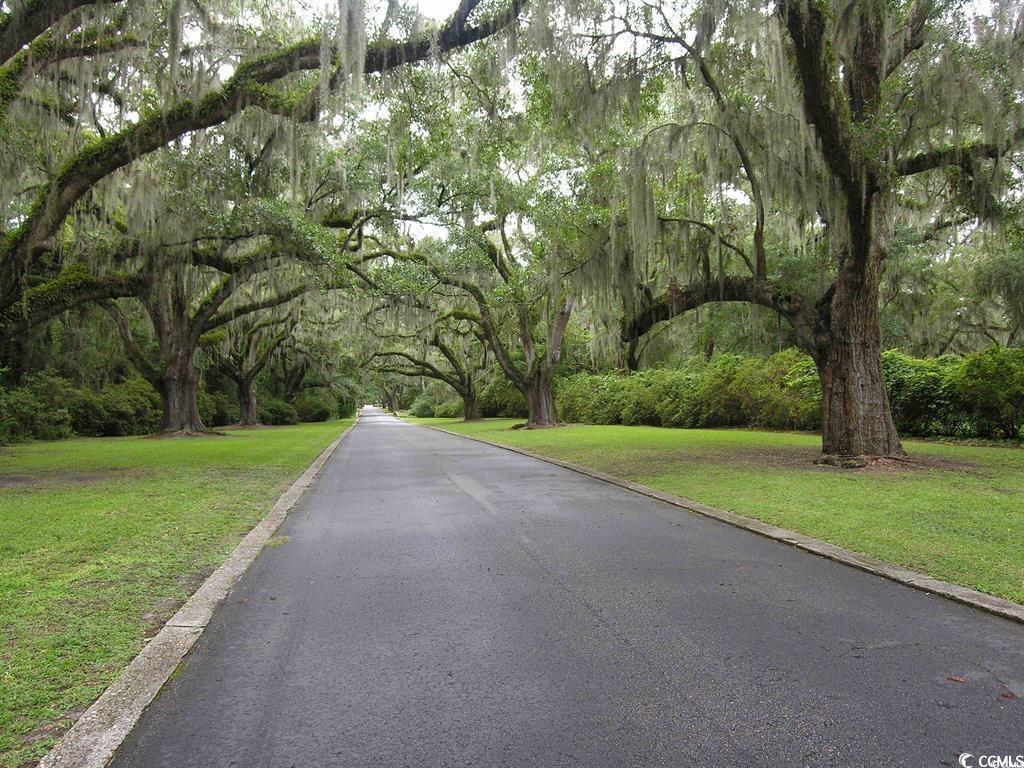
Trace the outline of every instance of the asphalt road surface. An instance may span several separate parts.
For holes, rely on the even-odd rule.
[[[533,459],[405,423],[369,409],[278,532],[287,542],[266,549],[235,588],[176,675],[150,706],[113,761],[114,766],[201,768],[524,766],[956,766],[963,751],[977,755],[1024,755],[1024,627],[888,581]]]

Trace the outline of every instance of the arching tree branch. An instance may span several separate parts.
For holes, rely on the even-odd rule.
[[[6,62],[26,46],[75,10],[82,7],[103,5],[107,6],[119,4],[124,0],[21,0],[7,15],[0,20],[0,62]]]
[[[43,189],[22,223],[5,241],[0,251],[0,311],[17,302],[22,288],[22,279],[37,256],[51,248],[54,235],[73,206],[100,180],[137,159],[190,132],[219,125],[251,105],[279,111],[281,97],[267,86],[292,73],[317,69],[321,63],[322,40],[317,36],[274,54],[259,57],[242,64],[224,86],[197,101],[186,100],[169,109],[151,115],[107,138],[90,143],[69,160]],[[476,26],[469,26],[466,21],[481,0],[462,0],[458,9],[437,38],[429,34],[404,42],[374,42],[367,50],[364,66],[365,73],[381,72],[468,45],[495,33],[516,20],[522,6],[520,0],[513,0],[507,11]]]

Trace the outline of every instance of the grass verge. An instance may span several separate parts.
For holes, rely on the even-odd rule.
[[[814,435],[740,430],[691,430],[648,427],[578,425],[546,430],[510,430],[522,420],[487,420],[469,423],[448,419],[409,419],[589,467],[667,492],[764,521],[951,582],[1024,604],[1024,450],[905,441],[910,460],[859,470],[841,470],[812,463],[820,451],[820,438]]]
[[[77,439],[0,448],[0,767],[14,768],[37,761],[132,658],[211,571],[224,560],[244,534],[269,511],[275,499],[352,420],[295,426],[228,431],[227,436],[165,439],[133,438]]]

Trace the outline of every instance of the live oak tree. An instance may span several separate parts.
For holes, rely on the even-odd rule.
[[[469,341],[475,337],[469,328],[450,317],[442,317],[432,322],[425,334],[422,330],[406,335],[395,333],[374,333],[382,347],[370,355],[370,367],[374,372],[404,376],[411,379],[432,379],[446,384],[462,399],[464,421],[479,420],[480,414],[477,402],[477,380],[481,370],[486,368],[486,348],[481,344],[472,345]]]
[[[100,280],[115,275],[123,290],[102,303],[116,324],[130,360],[162,396],[164,433],[190,433],[204,431],[197,404],[200,370],[195,356],[202,340],[218,329],[256,313],[267,314],[309,293],[339,287],[338,266],[345,253],[345,238],[308,221],[305,212],[276,199],[253,194],[273,184],[252,184],[245,162],[214,136],[207,141],[194,141],[187,150],[156,152],[131,169],[129,186],[147,189],[144,210],[132,210],[138,204],[126,195],[105,197],[95,215],[77,217],[78,225],[83,231],[77,251],[83,265]],[[130,301],[141,307],[150,321],[152,334],[138,339],[121,304]]]
[[[205,431],[196,403],[200,373],[195,356],[203,337],[240,318],[282,306],[309,292],[334,287],[335,281],[329,266],[320,281],[312,270],[299,268],[294,262],[319,260],[330,265],[313,243],[281,242],[279,235],[251,234],[209,237],[172,248],[149,247],[136,269],[137,291],[134,296],[151,320],[155,342],[149,349],[137,342],[127,319],[114,299],[103,304],[117,324],[128,355],[139,371],[160,393],[163,405],[163,432],[189,434]],[[261,361],[257,360],[241,369],[243,381]],[[300,247],[310,247],[310,253],[297,252]]]
[[[450,242],[421,241],[405,252],[392,252],[389,258],[422,268],[424,283],[431,281],[444,289],[450,302],[457,305],[438,316],[438,321],[452,320],[470,322],[474,334],[492,351],[494,360],[508,379],[525,397],[528,408],[528,426],[532,428],[551,426],[557,423],[553,386],[555,372],[562,354],[563,342],[575,301],[574,295],[554,289],[540,278],[536,268],[541,260],[531,262],[515,257],[511,244],[499,245],[489,236],[490,226],[484,225],[470,230],[450,231]],[[469,375],[463,366],[462,376]]]
[[[396,225],[392,246],[381,253],[381,259],[419,267],[421,285],[445,301],[427,303],[444,307],[443,316],[471,323],[475,333],[486,343],[498,367],[527,400],[530,428],[557,424],[553,385],[566,331],[579,293],[573,278],[587,228],[580,225],[572,192],[559,182],[564,171],[559,158],[538,160],[532,138],[536,127],[511,95],[502,70],[487,47],[448,66],[453,82],[419,72],[409,73],[409,87],[396,89],[389,103],[392,123],[402,128],[395,141],[396,177],[409,179],[390,216]],[[429,231],[443,230],[443,237],[401,237],[401,224],[410,222]]]
[[[233,367],[246,421],[253,415],[253,376],[275,382],[275,396],[353,379],[337,361],[375,334],[376,382],[398,398],[400,377],[433,375],[462,394],[472,415],[477,365],[496,367],[527,398],[531,427],[557,423],[552,386],[571,328],[594,328],[594,355],[632,366],[683,336],[671,321],[692,311],[708,356],[746,335],[798,344],[814,358],[823,390],[823,450],[830,456],[899,455],[902,451],[888,408],[880,361],[883,344],[931,354],[1019,342],[1021,267],[1013,210],[1021,176],[1023,37],[1017,4],[996,1],[975,19],[969,7],[939,1],[776,0],[772,2],[539,0],[522,17],[519,0],[463,0],[450,20],[436,24],[390,2],[377,22],[358,0],[344,0],[321,21],[302,20],[288,2],[271,6],[227,0],[7,0],[0,8],[0,370],[16,381],[31,346],[57,317],[84,304],[102,305],[118,321],[134,359],[166,397],[169,430],[202,430],[194,400],[201,366],[219,353]],[[389,328],[363,326],[358,344],[345,337],[354,317],[375,307],[387,295]],[[343,309],[318,291],[342,280],[360,290]],[[302,296],[312,305],[286,339],[277,323]],[[384,275],[400,268],[415,279],[399,293],[380,292]],[[177,164],[187,170],[171,185],[161,169]]]
[[[265,369],[275,353],[289,338],[294,331],[299,318],[296,309],[285,304],[281,309],[285,312],[264,312],[245,315],[224,326],[222,333],[204,340],[204,351],[212,358],[214,365],[233,381],[237,389],[240,426],[251,426],[259,423],[255,380]]]
[[[628,12],[615,11],[588,39],[606,41],[626,37],[647,46],[630,59],[634,80],[641,64],[666,86],[666,107],[621,161],[631,235],[617,252],[628,273],[658,253],[689,265],[657,283],[633,280],[622,336],[629,342],[660,323],[707,303],[738,300],[766,307],[785,319],[816,363],[823,388],[823,452],[832,456],[899,456],[903,452],[891,416],[882,375],[878,294],[895,225],[929,230],[995,216],[1010,175],[1008,160],[1024,139],[1020,83],[1024,69],[1024,40],[1013,4],[994,4],[991,16],[969,20],[958,5],[924,1],[895,4],[782,0],[772,3],[693,3],[643,2]],[[796,276],[784,270],[802,259],[805,266]],[[816,276],[805,267],[819,263]]]
[[[362,329],[355,321],[359,306],[358,298],[345,272],[344,287],[334,290],[310,292],[304,295],[293,308],[292,318],[295,322],[287,336],[276,349],[261,377],[262,395],[280,399],[291,405],[307,392],[322,400],[329,399],[339,406],[354,407],[365,392],[369,374],[360,365]]]

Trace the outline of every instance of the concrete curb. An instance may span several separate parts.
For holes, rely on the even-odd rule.
[[[1024,605],[912,571],[814,538],[751,518],[706,505],[582,466],[545,456],[517,447],[496,443],[434,426],[414,424],[423,427],[506,450],[555,465],[672,505],[690,512],[705,516],[835,561],[929,593],[937,595],[1013,621],[1024,623]]]
[[[101,695],[55,745],[39,764],[39,768],[103,768],[207,626],[215,611],[232,587],[247,569],[328,460],[359,420],[358,412],[356,419],[340,436],[330,443],[295,482],[278,498],[270,512],[239,543],[225,562],[210,576],[121,673],[120,677]]]

